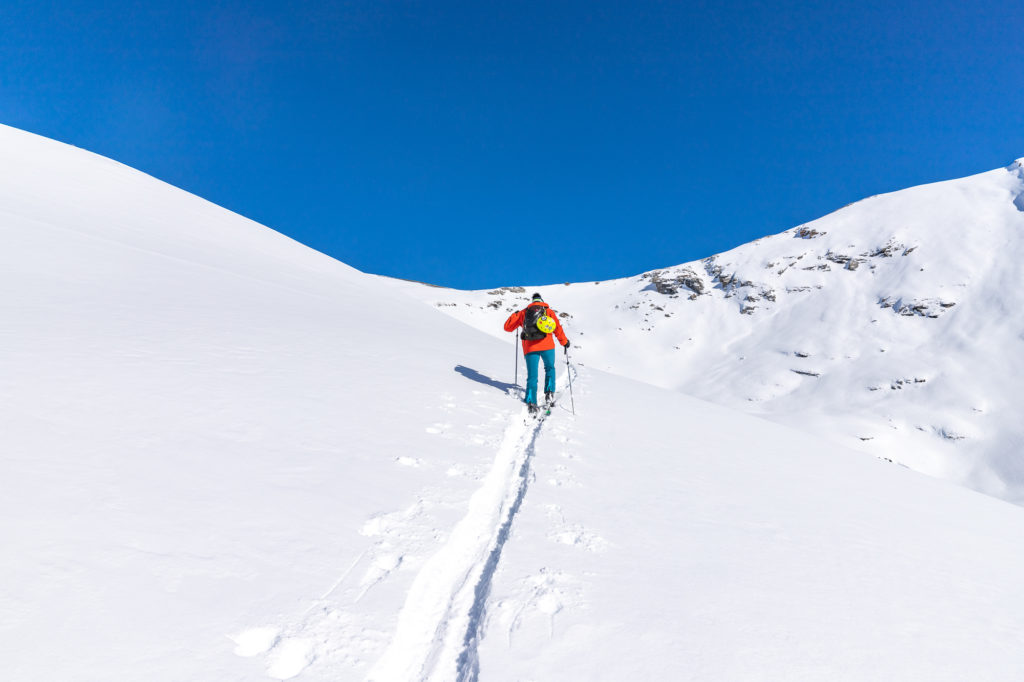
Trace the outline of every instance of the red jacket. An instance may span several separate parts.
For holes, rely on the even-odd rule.
[[[554,311],[549,308],[546,303],[538,301],[532,303],[527,307],[540,306],[547,308],[547,316],[553,319],[556,325],[553,334],[548,334],[538,340],[530,340],[522,339],[523,352],[527,353],[555,349],[553,336],[557,337],[561,345],[566,346],[568,342],[559,320]],[[526,309],[511,314],[504,324],[505,331],[512,332],[523,325]]]

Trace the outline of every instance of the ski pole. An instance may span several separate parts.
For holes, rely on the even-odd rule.
[[[519,355],[518,346],[518,337],[519,335],[517,331],[513,338],[514,343],[513,343],[515,355],[515,385],[518,389],[518,359]]]
[[[568,353],[568,349],[566,347],[565,351],[565,355],[567,367],[567,375],[569,384],[572,409],[572,414],[575,415],[574,400],[572,388],[572,384],[571,369],[569,363]]]

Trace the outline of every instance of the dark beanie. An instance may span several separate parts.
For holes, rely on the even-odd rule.
[[[542,297],[540,293],[534,293],[532,297],[532,301],[543,301]]]

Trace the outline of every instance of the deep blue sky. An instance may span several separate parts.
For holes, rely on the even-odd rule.
[[[73,1],[0,3],[0,121],[107,155],[272,227],[365,271],[469,288],[612,278],[699,258],[814,218],[867,195],[996,168],[1024,155],[1024,3],[1019,0],[802,2],[601,2],[411,2]]]

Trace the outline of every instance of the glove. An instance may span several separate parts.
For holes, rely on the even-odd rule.
[[[570,341],[567,339],[566,343],[564,344],[563,348],[567,350],[568,349],[570,345]]]

